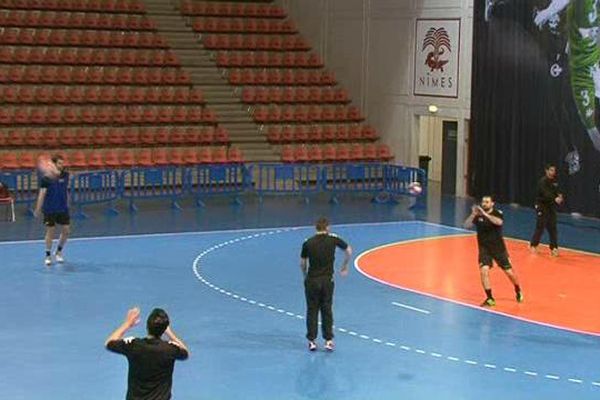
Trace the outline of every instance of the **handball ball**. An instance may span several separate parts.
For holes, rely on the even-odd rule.
[[[418,182],[413,182],[408,186],[408,190],[410,194],[415,195],[419,195],[421,194],[423,189],[422,188],[421,184]]]
[[[52,161],[51,157],[47,155],[41,155],[37,161],[37,167],[40,174],[45,177],[50,178],[57,178],[60,174],[60,172],[56,166]]]

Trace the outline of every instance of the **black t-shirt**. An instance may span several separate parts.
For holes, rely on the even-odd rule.
[[[550,179],[545,176],[539,180],[537,187],[536,200],[536,205],[541,205],[547,207],[552,207],[556,206],[555,199],[560,193],[557,180],[555,179]]]
[[[490,252],[495,253],[501,253],[506,251],[505,245],[502,232],[502,226],[493,224],[489,219],[484,216],[478,215],[473,221],[477,231],[477,238],[480,249],[483,247]],[[488,214],[503,220],[503,214],[500,210],[494,209]]]
[[[301,257],[309,260],[308,278],[312,278],[325,276],[329,277],[333,276],[334,270],[335,253],[336,247],[346,251],[348,244],[343,240],[334,234],[326,233],[319,233],[305,241],[302,247]]]
[[[121,340],[111,341],[106,345],[109,350],[126,356],[129,364],[127,400],[171,400],[172,377],[175,360],[184,360],[188,358],[187,351],[174,344],[155,338],[128,338]]]

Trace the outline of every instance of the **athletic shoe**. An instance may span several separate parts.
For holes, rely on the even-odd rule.
[[[327,340],[325,344],[325,350],[329,352],[333,352],[334,350],[334,342],[331,340]]]
[[[553,257],[557,257],[559,256],[559,252],[557,248],[551,250],[551,256]]]
[[[317,346],[315,342],[313,341],[309,341],[308,344],[308,350],[312,352],[316,351],[317,350]]]
[[[488,298],[480,305],[483,307],[494,307],[496,304],[495,300],[492,298]]]
[[[64,256],[63,258],[62,253],[58,252],[56,253],[55,254],[55,259],[57,263],[64,263]]]
[[[52,258],[50,256],[46,256],[44,262],[46,266],[51,266],[52,264]]]
[[[531,246],[530,244],[529,249],[532,254],[537,254],[538,250],[537,251],[537,246]]]
[[[523,292],[520,292],[516,294],[516,298],[517,302],[522,303],[524,301],[524,297],[522,293]]]

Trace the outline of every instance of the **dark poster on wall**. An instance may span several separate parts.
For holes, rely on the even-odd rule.
[[[477,196],[493,192],[501,202],[515,202],[529,206],[533,204],[536,182],[542,176],[544,163],[555,163],[559,168],[561,186],[568,199],[562,210],[600,217],[600,0],[475,0],[474,28],[471,138],[470,146],[469,189],[471,195]]]

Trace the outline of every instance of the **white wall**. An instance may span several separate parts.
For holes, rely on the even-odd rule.
[[[419,115],[428,115],[427,106],[433,103],[440,108],[437,116],[458,121],[459,137],[457,173],[457,195],[465,194],[466,159],[467,137],[470,102],[471,63],[473,0],[280,0],[298,24],[303,35],[307,37],[325,60],[327,68],[333,70],[343,86],[348,89],[357,105],[361,106],[367,117],[369,123],[375,126],[383,136],[383,140],[392,147],[399,163],[418,166],[419,136]],[[458,99],[433,98],[413,96],[413,90],[415,25],[417,18],[461,18],[460,86]]]

